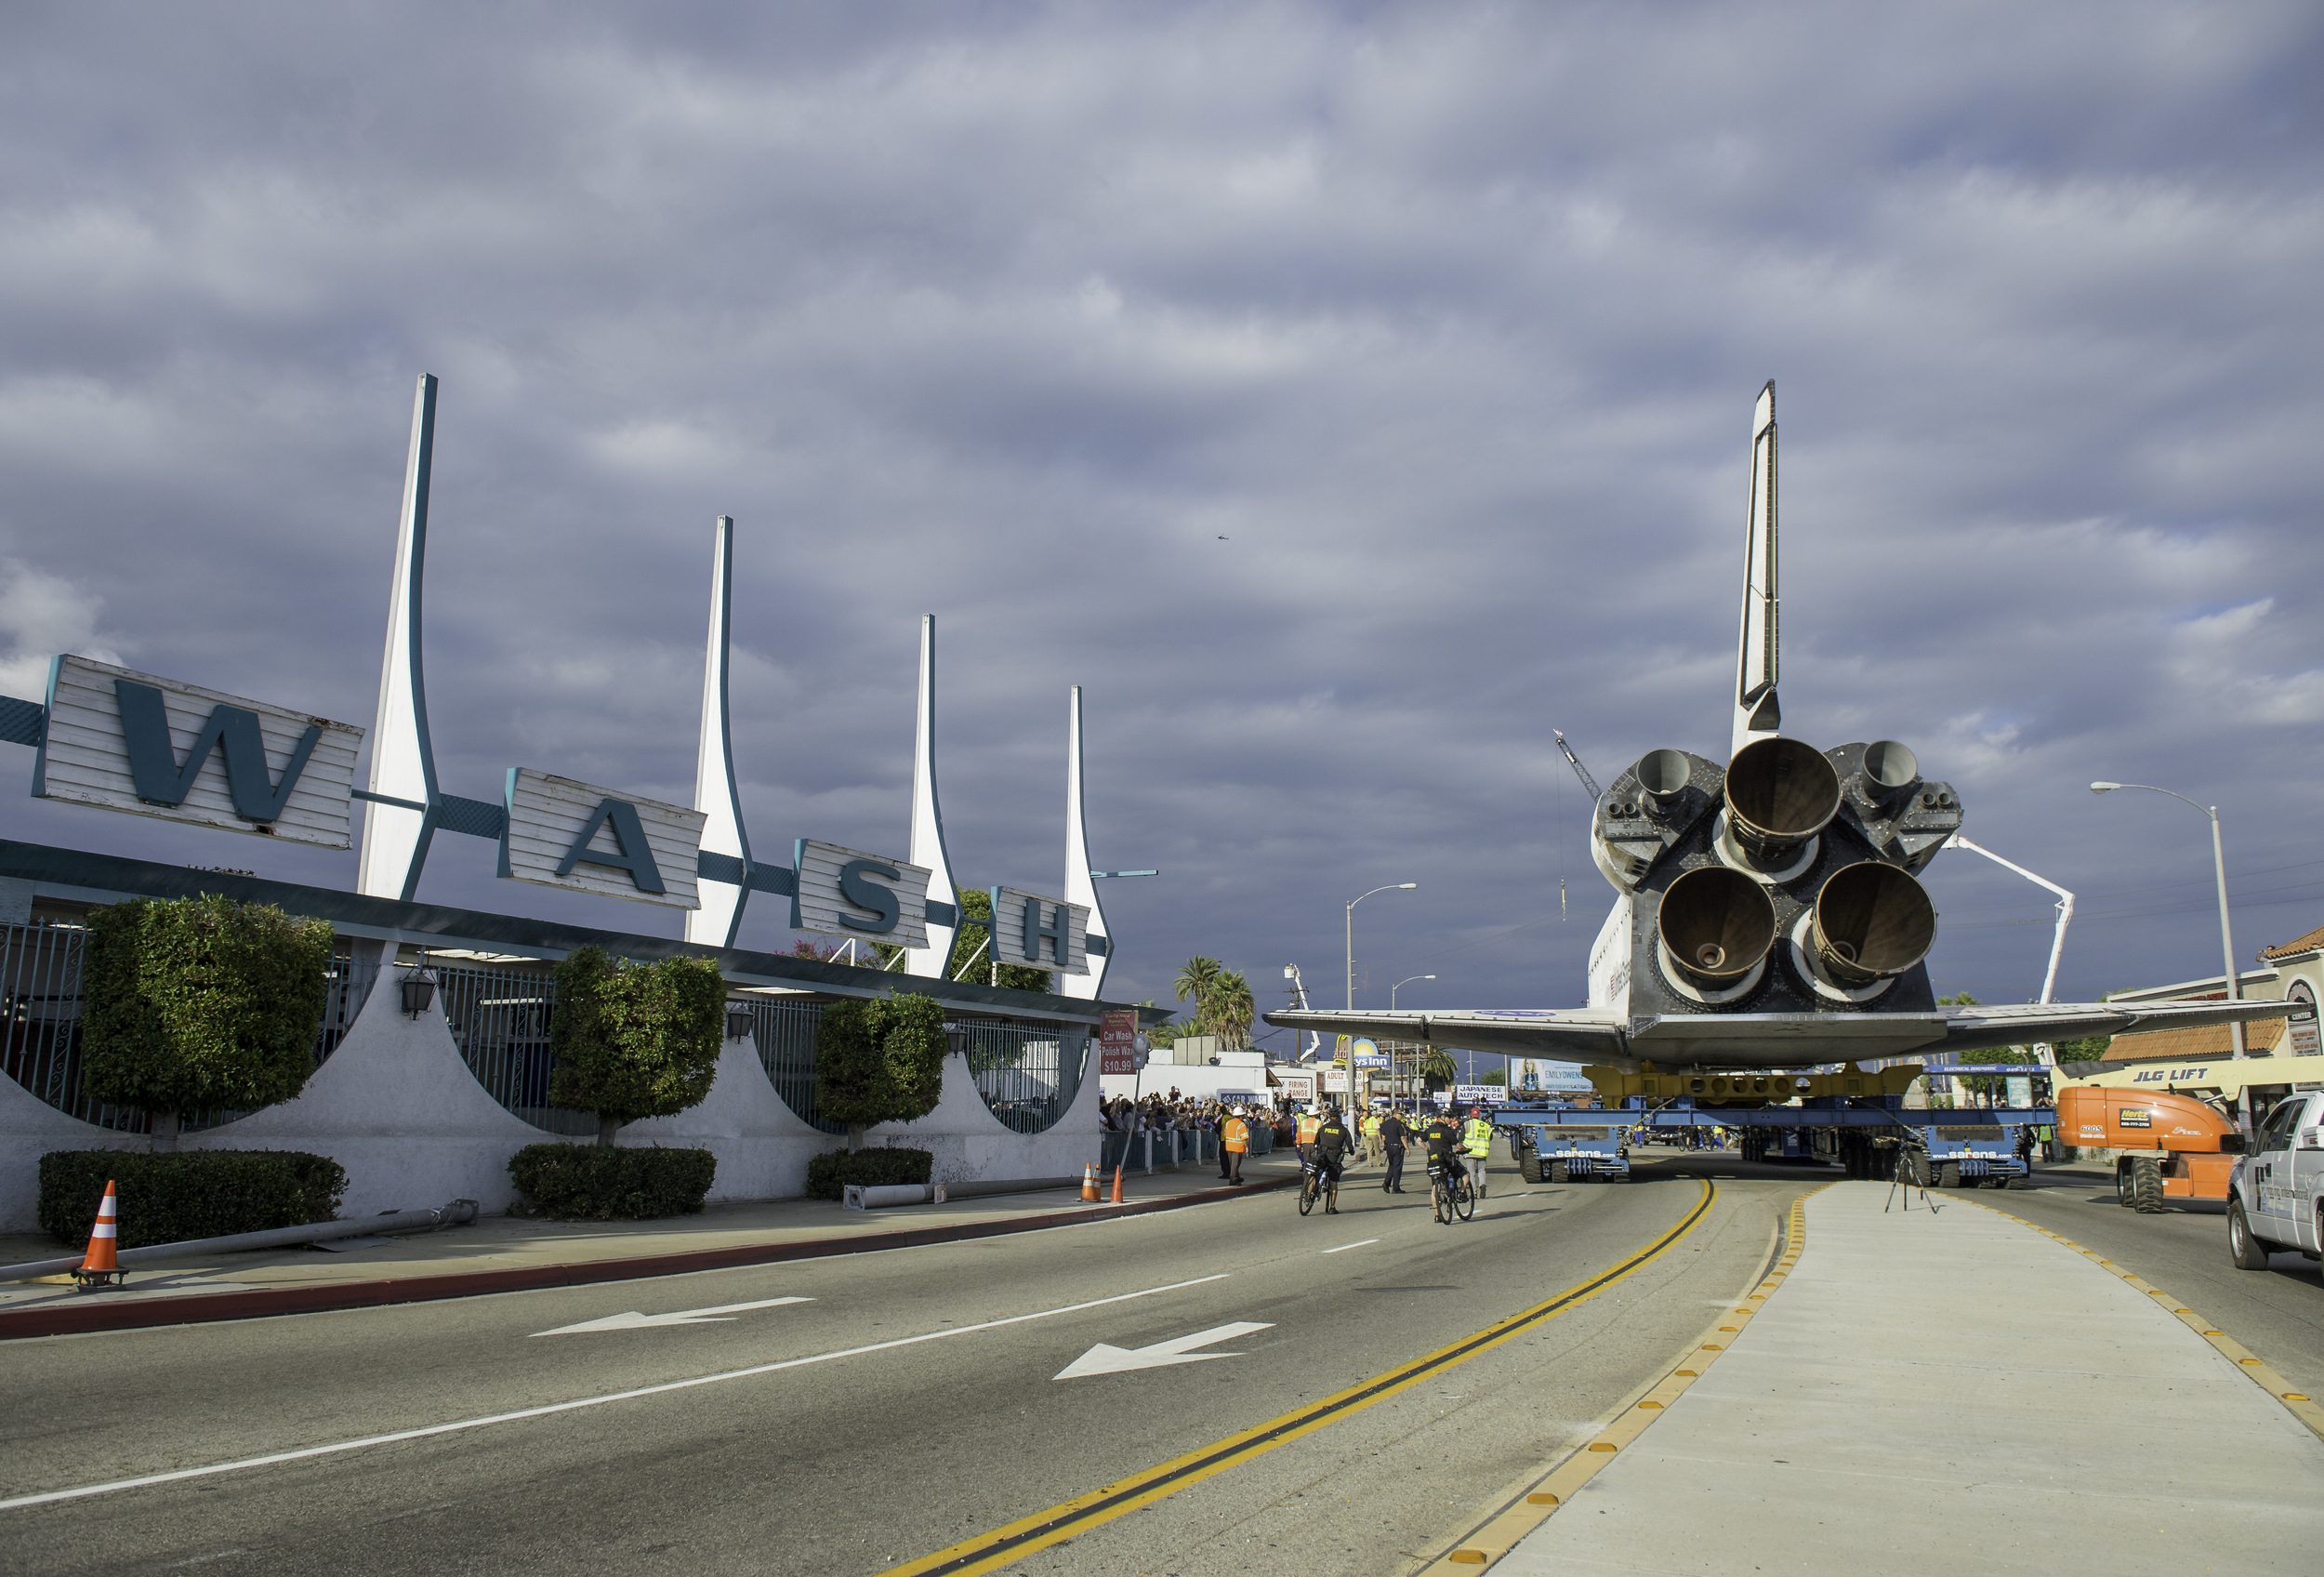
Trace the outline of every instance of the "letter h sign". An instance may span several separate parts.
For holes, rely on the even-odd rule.
[[[991,892],[994,919],[992,950],[997,962],[1073,974],[1087,974],[1086,947],[1089,908],[1056,898],[1002,887]]]

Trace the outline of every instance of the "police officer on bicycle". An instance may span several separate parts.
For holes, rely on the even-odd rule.
[[[1462,1173],[1460,1126],[1447,1114],[1439,1114],[1421,1131],[1420,1140],[1426,1170],[1430,1177],[1433,1202],[1436,1182],[1441,1178],[1448,1187],[1455,1186]]]
[[[1322,1173],[1326,1195],[1326,1213],[1338,1213],[1337,1192],[1344,1160],[1353,1143],[1353,1134],[1336,1106],[1328,1108],[1313,1137],[1311,1156]]]

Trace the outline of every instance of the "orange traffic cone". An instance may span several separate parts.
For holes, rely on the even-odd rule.
[[[1100,1199],[1094,1166],[1092,1162],[1085,1165],[1085,1174],[1082,1186],[1081,1199],[1085,1202],[1098,1202]]]
[[[124,1275],[117,1263],[117,1199],[115,1182],[108,1180],[83,1263],[73,1273],[83,1288],[117,1284]]]
[[[1115,1173],[1110,1203],[1117,1204],[1124,1202],[1122,1179],[1123,1175],[1122,1168],[1118,1163]]]

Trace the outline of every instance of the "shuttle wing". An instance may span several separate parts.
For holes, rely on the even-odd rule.
[[[1280,1011],[1264,1014],[1267,1023],[1326,1034],[1361,1035],[1519,1056],[1571,1061],[1605,1061],[1618,1059],[1628,1026],[1625,1017],[1611,1010],[1516,1010]]]
[[[1660,1068],[1780,1069],[1941,1052],[1961,1053],[2033,1042],[2287,1016],[2304,1005],[2288,1001],[2212,1000],[2111,1005],[2102,1003],[1947,1007],[1926,1013],[1671,1014],[1632,1019],[1610,1009],[1533,1010],[1284,1011],[1265,1014],[1268,1023],[1327,1034],[1365,1035],[1506,1055],[1601,1064],[1633,1072],[1648,1062]]]

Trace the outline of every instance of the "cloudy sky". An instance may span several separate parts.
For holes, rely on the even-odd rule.
[[[1164,874],[1105,885],[1122,952],[1108,996],[1164,996],[1180,960],[1218,954],[1275,1004],[1287,960],[1336,997],[1347,899],[1406,880],[1356,911],[1361,1001],[1420,1005],[1571,1005],[1609,893],[1586,855],[1587,803],[1552,744],[1561,726],[1602,781],[1657,745],[1724,755],[1751,400],[1771,377],[1781,400],[1786,726],[1816,745],[1897,736],[1965,797],[1970,835],[2081,893],[2061,995],[2188,977],[2220,966],[2202,815],[2159,795],[2091,796],[2093,776],[2159,783],[2223,809],[2242,955],[2324,922],[2324,629],[2318,629],[2324,21],[2301,4],[2054,6],[850,5],[11,7],[0,31],[0,693],[37,697],[48,653],[66,650],[369,724],[415,377],[442,378],[428,606],[429,698],[445,788],[487,799],[515,763],[681,801],[691,794],[711,517],[737,517],[737,734],[753,842],[905,846],[918,615],[940,620],[943,800],[959,876],[1054,891],[1062,881],[1065,689],[1086,686],[1093,859]],[[1937,862],[1937,988],[2029,1000],[2050,939],[2047,896],[1970,855]],[[19,799],[7,836],[346,886],[354,859]],[[495,881],[489,844],[441,839],[423,892],[437,900],[671,933],[667,913]],[[786,943],[771,905],[745,941]]]

